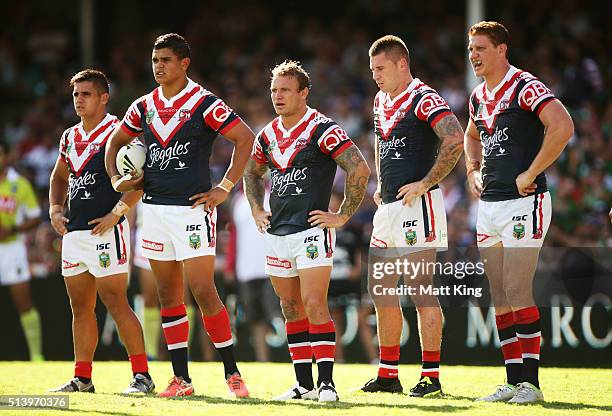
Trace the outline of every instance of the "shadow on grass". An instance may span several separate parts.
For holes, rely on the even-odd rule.
[[[257,405],[264,405],[273,412],[274,407],[284,408],[291,407],[322,410],[323,408],[340,409],[354,409],[373,407],[389,409],[417,409],[422,411],[439,412],[451,412],[468,410],[471,406],[439,405],[432,405],[412,403],[404,403],[395,405],[391,404],[374,402],[366,403],[344,402],[345,401],[320,403],[316,401],[304,400],[282,401],[277,401],[254,398],[243,399],[237,400],[224,398],[216,396],[198,395],[180,398],[162,398],[147,396],[147,399],[168,400],[184,400],[190,402],[201,402],[218,405],[252,406]],[[123,397],[125,396],[118,394],[111,394]],[[108,414],[114,414],[109,411]]]

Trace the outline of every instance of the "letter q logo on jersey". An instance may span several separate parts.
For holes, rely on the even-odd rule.
[[[522,108],[532,110],[542,101],[540,100],[553,95],[550,91],[542,82],[538,81],[533,81],[526,86],[521,92],[519,99],[520,104]]]
[[[416,113],[419,118],[423,120],[427,120],[430,115],[439,110],[445,109],[448,110],[449,108],[446,102],[443,98],[436,94],[429,94],[422,98],[416,110]]]
[[[232,111],[224,102],[220,101],[215,107],[212,111],[212,116],[214,120],[220,124],[221,124],[227,120]]]
[[[335,127],[335,128],[323,138],[321,147],[327,152],[331,152],[342,142],[349,140],[347,133],[339,127]]]

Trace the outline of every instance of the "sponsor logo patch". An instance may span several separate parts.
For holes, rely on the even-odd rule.
[[[143,239],[142,242],[142,248],[145,249],[153,251],[162,252],[164,249],[164,245],[163,243],[155,242]]]

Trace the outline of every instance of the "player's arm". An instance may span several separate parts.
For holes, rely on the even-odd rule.
[[[60,155],[57,159],[50,177],[49,198],[49,214],[52,226],[58,234],[63,235],[67,233],[67,229],[65,225],[68,223],[68,219],[64,215],[64,206],[66,201],[69,182],[69,168],[67,163]]]
[[[137,189],[141,189],[145,175],[141,175],[135,179],[122,178],[116,166],[116,159],[118,151],[124,146],[130,143],[134,138],[134,136],[127,133],[119,124],[111,135],[106,144],[105,157],[105,167],[114,189],[118,192],[125,192]]]
[[[480,171],[482,162],[482,144],[479,137],[477,129],[473,121],[470,119],[467,126],[464,137],[464,147],[467,175],[468,187],[473,196],[479,198],[483,189],[482,179]]]
[[[318,226],[322,228],[331,228],[340,227],[345,224],[356,211],[364,197],[371,172],[369,167],[363,156],[357,147],[353,144],[333,159],[346,173],[344,193],[344,199],[337,213],[324,212],[319,210],[309,212],[309,223],[313,226]]]
[[[91,233],[93,235],[101,235],[115,226],[119,221],[122,216],[126,215],[131,208],[136,205],[138,201],[142,198],[143,192],[142,190],[136,190],[123,193],[121,198],[112,209],[112,210],[102,217],[96,218],[88,222],[88,225],[95,225]]]
[[[215,187],[207,192],[193,195],[189,198],[193,201],[192,209],[199,205],[203,205],[205,209],[210,210],[225,201],[234,185],[242,176],[250,156],[255,136],[251,129],[240,119],[236,125],[226,132],[223,133],[223,137],[233,143],[234,148],[228,169],[222,181]]]
[[[248,160],[243,177],[244,191],[251,208],[252,214],[256,223],[258,230],[263,233],[269,226],[271,213],[265,210],[264,206],[265,192],[265,184],[264,177],[268,169],[267,164],[259,163],[252,158]]]
[[[528,169],[516,178],[516,182],[519,193],[524,196],[535,191],[536,187],[534,182],[536,177],[541,173],[557,159],[565,147],[572,136],[574,131],[574,125],[571,117],[561,102],[557,99],[553,99],[539,112],[539,117],[545,128],[545,132],[541,148]]]
[[[464,132],[456,117],[453,113],[449,112],[433,126],[433,130],[440,140],[440,148],[434,164],[426,176],[421,180],[417,182],[406,184],[399,188],[397,199],[403,199],[404,204],[412,205],[416,199],[427,192],[430,188],[443,180],[453,169],[461,155],[463,148]]]

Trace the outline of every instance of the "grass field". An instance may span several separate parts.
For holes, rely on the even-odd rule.
[[[244,416],[259,415],[289,416],[318,415],[324,411],[326,415],[440,415],[444,414],[477,416],[486,415],[612,415],[612,373],[611,369],[546,368],[541,371],[541,382],[546,400],[543,404],[525,406],[474,402],[474,398],[491,392],[504,378],[503,368],[466,366],[444,366],[441,374],[445,397],[433,399],[416,399],[406,395],[368,394],[354,391],[363,383],[376,374],[376,365],[336,365],[335,378],[341,402],[321,404],[309,401],[273,402],[268,400],[292,385],[294,377],[291,364],[244,363],[240,366],[253,398],[239,401],[229,399],[223,382],[221,365],[216,363],[191,363],[190,370],[197,395],[184,399],[162,399],[155,397],[125,397],[117,393],[126,387],[131,378],[129,362],[99,362],[94,364],[93,380],[96,387],[96,394],[79,393],[70,395],[70,411],[36,409],[31,411],[0,410],[0,416],[12,414],[60,415],[73,414],[112,415],[163,415],[167,416],[200,414]],[[27,394],[44,394],[47,389],[63,383],[72,377],[72,363],[64,362],[2,362],[0,366],[0,395]],[[167,379],[171,376],[171,364],[166,362],[151,363],[151,372],[159,390],[165,388]],[[404,365],[399,369],[405,392],[417,382],[419,367],[414,365]]]

